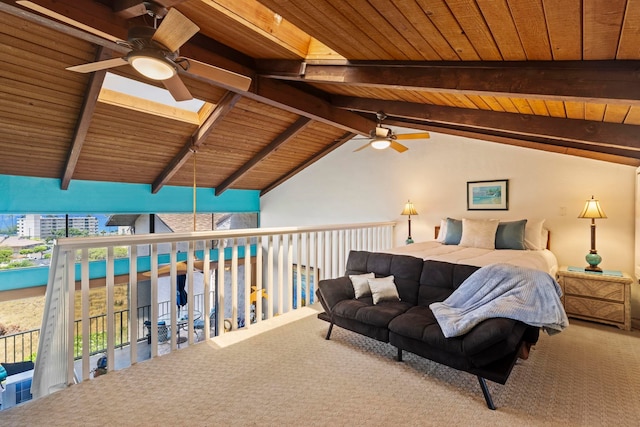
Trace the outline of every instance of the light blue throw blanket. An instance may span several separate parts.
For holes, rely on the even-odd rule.
[[[446,338],[464,335],[480,322],[489,318],[508,318],[518,320],[535,327],[540,327],[550,335],[560,332],[568,326],[568,320],[560,299],[562,292],[557,282],[547,273],[538,270],[505,264],[493,264],[479,269],[466,279],[445,301],[430,304],[430,308],[434,314]]]

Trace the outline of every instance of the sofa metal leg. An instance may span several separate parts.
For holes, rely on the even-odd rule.
[[[479,376],[476,378],[478,378],[483,394],[487,404],[488,408],[492,410],[495,410],[496,408],[493,402],[485,379]]]
[[[334,326],[333,322],[331,322],[329,326],[329,328],[326,336],[325,339],[328,340],[330,339],[330,334],[331,336],[333,326]]]
[[[397,351],[397,361],[402,362],[403,360],[403,350],[400,348],[398,348]]]

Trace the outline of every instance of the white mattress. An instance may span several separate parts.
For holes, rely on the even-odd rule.
[[[443,244],[436,241],[425,241],[387,250],[386,253],[410,255],[427,260],[434,260],[482,267],[488,265],[498,263],[505,263],[518,266],[531,268],[547,272],[554,278],[558,269],[557,257],[550,250],[512,250],[506,249],[494,250]]]

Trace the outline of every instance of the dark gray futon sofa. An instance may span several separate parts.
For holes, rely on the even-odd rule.
[[[515,320],[504,318],[491,318],[480,323],[467,333],[459,337],[445,338],[428,304],[445,300],[469,276],[479,267],[420,259],[412,256],[358,251],[350,251],[344,277],[319,281],[316,293],[325,312],[318,314],[320,318],[330,323],[326,338],[329,339],[334,325],[356,332],[383,342],[388,342],[398,348],[398,360],[402,361],[402,350],[408,351],[434,361],[477,376],[488,407],[495,410],[485,379],[505,385],[523,347],[527,348],[538,340],[539,329]],[[393,275],[400,301],[382,301],[374,304],[371,295],[356,299],[353,286],[349,276],[362,274],[374,272],[376,277],[385,277]]]

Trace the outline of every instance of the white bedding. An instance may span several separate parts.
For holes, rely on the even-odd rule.
[[[541,250],[516,250],[504,249],[494,250],[453,245],[445,245],[436,241],[425,241],[391,249],[384,252],[395,254],[411,255],[426,260],[434,260],[482,267],[490,264],[503,263],[540,270],[546,272],[555,277],[558,267],[557,259],[553,253],[547,249]]]

